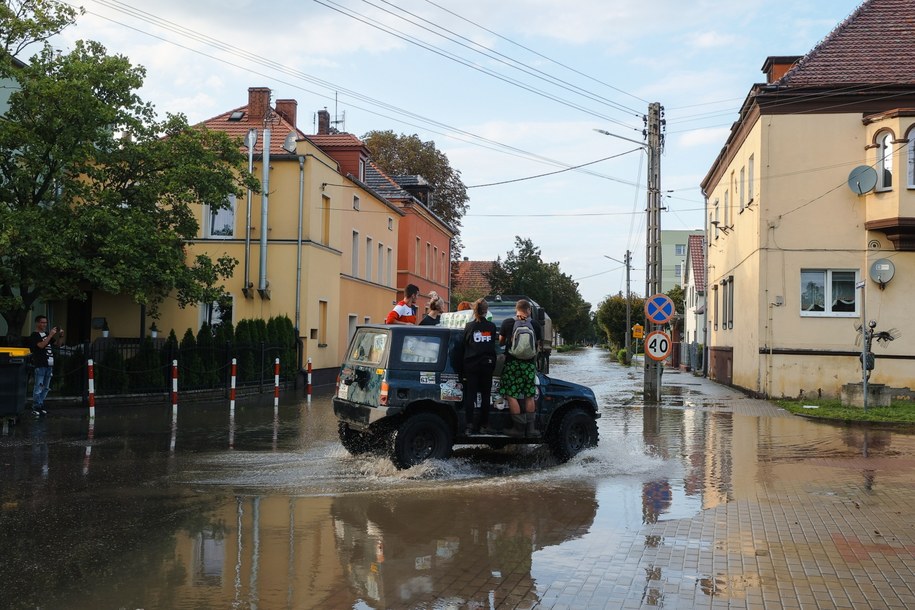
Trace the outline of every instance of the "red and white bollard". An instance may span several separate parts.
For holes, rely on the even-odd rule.
[[[94,371],[94,363],[93,359],[88,359],[87,365],[88,375],[88,395],[89,413],[90,421],[94,419],[95,415],[95,394]]]
[[[307,360],[307,382],[306,387],[307,403],[310,404],[312,399],[312,359],[309,357]]]
[[[172,360],[172,390],[171,394],[173,413],[173,418],[177,417],[178,399],[178,360]]]
[[[232,358],[231,363],[230,390],[230,410],[234,411],[235,407],[236,395],[237,362],[237,358]]]
[[[280,359],[276,357],[274,365],[274,407],[277,408],[279,401],[279,387],[280,365]]]

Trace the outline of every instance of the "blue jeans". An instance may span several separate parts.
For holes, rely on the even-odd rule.
[[[33,409],[41,408],[50,388],[50,384],[53,373],[53,367],[36,367],[34,370],[34,387],[33,396],[34,400]]]

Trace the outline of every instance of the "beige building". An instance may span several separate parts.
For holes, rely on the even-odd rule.
[[[844,384],[861,382],[859,325],[874,319],[877,332],[907,327],[911,305],[909,279],[915,271],[915,42],[915,26],[906,17],[912,4],[903,0],[868,0],[804,57],[769,57],[763,66],[768,82],[753,86],[722,150],[701,185],[707,201],[707,252],[709,373],[714,379],[766,396],[838,396]],[[869,382],[896,388],[912,388],[915,359],[915,335],[909,332],[874,348],[876,363]]]
[[[303,348],[303,363],[311,358],[315,371],[334,371],[338,366],[355,323],[382,322],[396,296],[396,257],[399,222],[404,212],[365,185],[363,173],[369,154],[364,148],[353,171],[344,171],[340,164],[296,127],[297,101],[279,99],[272,108],[270,101],[271,91],[266,88],[249,88],[247,104],[203,122],[207,128],[226,132],[244,142],[252,133],[251,170],[261,182],[263,193],[232,200],[230,208],[213,212],[207,205],[199,205],[200,236],[188,245],[188,261],[201,252],[215,258],[227,253],[239,261],[233,276],[224,285],[232,300],[231,308],[223,312],[213,303],[180,309],[171,298],[163,304],[157,326],[164,334],[173,328],[179,336],[189,327],[196,332],[203,322],[215,323],[227,317],[235,324],[242,319],[265,319],[286,314],[298,329]],[[137,337],[138,307],[125,305],[125,297],[93,294],[93,316],[107,318],[113,336]],[[264,148],[269,128],[268,172],[264,174]]]

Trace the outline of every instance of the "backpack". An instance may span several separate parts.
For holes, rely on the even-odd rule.
[[[536,337],[534,328],[532,324],[527,318],[523,320],[515,320],[514,326],[511,337],[511,342],[507,352],[518,360],[532,360],[537,356]]]

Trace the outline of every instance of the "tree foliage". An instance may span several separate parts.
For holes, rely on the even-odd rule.
[[[43,42],[73,23],[77,16],[83,14],[84,10],[64,3],[45,0],[4,0],[0,6],[0,56],[4,53],[9,57],[16,57],[30,45]]]
[[[544,308],[552,320],[554,327],[568,342],[578,342],[591,336],[590,303],[585,302],[578,289],[578,285],[569,275],[562,272],[557,262],[549,263],[543,261],[540,250],[531,240],[515,236],[515,249],[507,253],[504,262],[498,257],[487,276],[494,294],[524,295],[532,299]]]
[[[609,296],[599,304],[596,314],[597,323],[603,332],[609,345],[614,348],[625,348],[627,297],[620,291],[618,294]],[[644,299],[636,295],[631,295],[630,308],[630,328],[636,324],[645,326],[644,305]]]
[[[136,303],[148,305],[153,316],[164,297],[174,296],[180,305],[219,300],[223,293],[217,284],[231,273],[237,261],[229,257],[199,256],[187,264],[185,244],[198,233],[195,204],[207,203],[217,209],[225,205],[230,194],[241,195],[246,187],[258,185],[244,170],[246,162],[238,144],[223,133],[191,128],[183,116],[173,115],[157,121],[153,107],[136,95],[146,72],[120,55],[110,55],[99,43],[79,41],[69,53],[59,53],[46,44],[24,67],[13,68],[9,56],[0,57],[0,74],[12,75],[20,86],[10,94],[8,114],[0,118],[0,243],[5,254],[0,261],[0,313],[7,321],[11,337],[19,336],[29,309],[36,300],[82,299],[92,289],[131,297]],[[41,41],[37,28],[62,23],[70,13],[44,11],[39,19],[35,10],[58,4],[36,1],[15,3],[32,9],[30,26],[8,9],[0,13],[0,33],[16,27]],[[21,34],[4,44],[22,47]]]
[[[449,224],[456,232],[452,244],[452,259],[458,259],[460,252],[459,232],[463,217],[467,210],[469,198],[466,187],[462,181],[460,171],[452,168],[446,155],[438,149],[433,141],[423,141],[416,135],[398,135],[390,130],[385,131],[370,131],[362,137],[374,160],[382,170],[390,175],[421,175],[434,190],[430,209]]]

